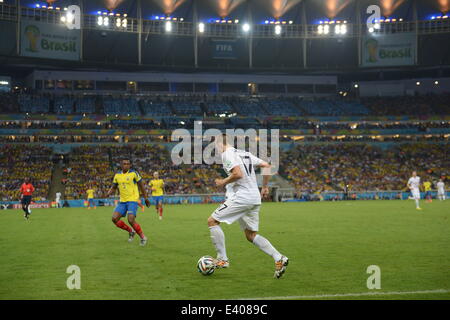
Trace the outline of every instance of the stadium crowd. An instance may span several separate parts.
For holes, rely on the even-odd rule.
[[[92,187],[95,191],[97,198],[103,197],[111,186],[114,173],[120,171],[120,160],[129,157],[132,162],[133,169],[137,170],[144,179],[148,193],[152,194],[148,182],[153,178],[153,174],[156,170],[165,183],[165,194],[186,194],[222,192],[214,183],[214,179],[220,177],[217,166],[213,167],[204,165],[174,165],[166,148],[160,144],[149,145],[138,144],[122,146],[85,146],[74,148],[69,157],[69,161],[65,166],[71,170],[66,170],[68,176],[64,179],[65,189],[65,199],[86,199],[86,190]]]
[[[412,170],[416,170],[423,181],[428,180],[436,181],[441,176],[446,176],[450,168],[449,147],[448,143],[437,144],[415,143],[406,143],[398,145],[393,145],[389,148],[385,149],[369,144],[350,144],[328,144],[298,145],[288,152],[281,155],[281,173],[294,184],[297,192],[307,192],[312,194],[317,192],[332,191],[342,191],[346,189],[353,191],[406,190],[406,182],[411,175]]]
[[[32,197],[34,201],[46,200],[50,186],[53,164],[51,160],[52,150],[46,147],[38,145],[28,146],[24,148],[20,145],[2,145],[0,148],[0,178],[1,196],[0,200],[5,201],[18,201],[20,197],[19,189],[25,178],[29,177],[36,190]]]

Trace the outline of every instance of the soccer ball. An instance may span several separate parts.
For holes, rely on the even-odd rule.
[[[209,275],[213,274],[215,269],[215,266],[213,257],[209,256],[203,256],[198,260],[197,267],[198,270],[201,274],[206,276]]]

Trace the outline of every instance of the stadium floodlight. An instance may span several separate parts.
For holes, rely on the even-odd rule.
[[[341,32],[341,27],[338,23],[335,27],[334,32],[335,34],[339,35]]]
[[[247,33],[248,32],[250,31],[250,25],[248,23],[244,23],[243,28],[242,26],[243,31]]]
[[[205,31],[205,24],[201,22],[201,23],[198,24],[198,30],[200,33],[204,33]]]
[[[318,28],[317,32],[319,33],[317,34],[323,34],[324,29],[323,31],[323,25],[319,25]]]
[[[418,86],[422,85],[421,84],[420,81],[417,81],[416,84]]]
[[[434,83],[435,85],[439,85],[439,81],[435,81]]]
[[[165,24],[165,31],[167,32],[171,32],[172,30],[172,22],[170,21],[166,21]]]
[[[354,88],[358,88],[360,86],[358,84],[354,84]]]
[[[276,25],[275,28],[275,33],[276,35],[280,35],[282,31],[282,27],[280,25]]]

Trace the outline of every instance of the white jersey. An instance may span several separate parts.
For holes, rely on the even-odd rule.
[[[56,202],[59,202],[61,197],[61,193],[59,192],[57,192],[56,195]]]
[[[255,167],[261,164],[263,161],[250,153],[242,150],[238,150],[230,146],[226,151],[222,153],[222,161],[223,167],[228,176],[233,168],[239,165],[243,174],[242,178],[226,186],[226,198],[237,203],[246,204],[255,204],[253,205],[261,204],[261,196],[258,187],[255,171]]]
[[[419,190],[420,182],[420,177],[416,176],[417,177],[411,177],[408,181],[408,185],[414,190]]]
[[[437,183],[437,188],[439,193],[444,193],[445,187],[445,186],[444,182],[441,181]]]

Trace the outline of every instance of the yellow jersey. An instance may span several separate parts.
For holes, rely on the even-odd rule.
[[[164,193],[163,189],[164,183],[165,182],[161,179],[154,179],[150,181],[149,184],[152,189],[152,196],[162,196]]]
[[[141,175],[136,171],[132,169],[125,173],[122,172],[116,173],[113,179],[113,183],[117,186],[120,194],[120,202],[137,202],[139,199],[139,195],[138,182],[142,180]]]
[[[431,182],[429,182],[427,181],[423,183],[424,189],[424,191],[431,191]]]
[[[86,192],[87,194],[87,198],[89,199],[93,199],[94,197],[94,193],[96,192],[92,189],[88,189]]]

